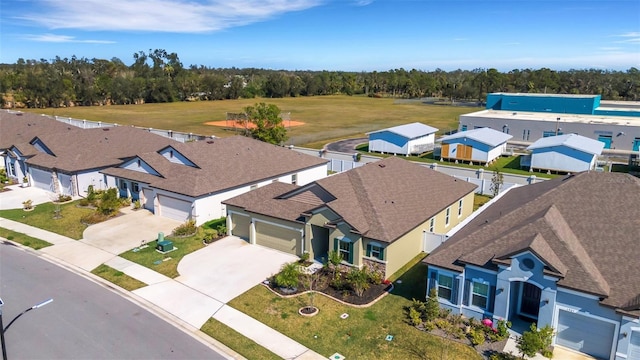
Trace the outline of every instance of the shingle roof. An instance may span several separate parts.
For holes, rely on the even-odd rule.
[[[375,133],[384,132],[391,132],[399,135],[403,137],[408,139],[412,139],[435,133],[439,130],[438,129],[418,122],[413,122],[415,123],[406,124],[393,127],[370,132],[367,133],[367,135]]]
[[[40,133],[36,136],[53,152],[55,156],[39,152],[27,161],[31,165],[47,168],[55,168],[63,171],[72,172],[118,165],[125,159],[135,156],[137,154],[157,150],[170,144],[180,144],[177,141],[154,134],[142,129],[132,127],[118,126],[119,127],[83,129],[70,133]]]
[[[539,139],[529,146],[528,145],[527,150],[531,150],[549,147],[564,146],[590,154],[600,155],[604,147],[604,143],[600,141],[592,139],[576,134],[564,134],[566,135],[553,136]]]
[[[500,145],[508,141],[512,136],[508,134],[489,128],[479,128],[471,130],[458,132],[457,133],[440,138],[439,141],[446,142],[451,140],[467,138],[486,144],[493,147]]]
[[[272,178],[289,174],[326,164],[327,160],[303,154],[293,150],[240,136],[188,143],[175,143],[171,145],[174,149],[193,162],[197,168],[170,162],[156,151],[139,154],[139,158],[159,172],[161,176],[155,176],[121,168],[111,168],[103,170],[105,174],[147,183],[154,187],[177,193],[195,197],[255,183]]]
[[[624,308],[640,295],[640,283],[637,279],[640,268],[640,180],[628,174],[585,172],[513,189],[479,215],[425,259],[428,264],[461,272],[465,263],[495,269],[497,263],[510,261],[509,255],[529,250],[546,263],[548,271],[561,278],[558,282],[560,286],[601,296],[603,304],[618,308]],[[640,315],[640,309],[636,309],[636,315]]]
[[[289,207],[298,209],[298,204],[306,204],[306,208],[300,205],[300,212],[289,216],[288,221],[303,212],[307,212],[322,206],[328,207],[355,230],[366,237],[390,243],[451,205],[475,189],[474,185],[399,158],[392,157],[365,165],[343,173],[319,180],[302,188],[289,193],[284,193],[274,199],[266,197],[259,201],[244,194],[225,201],[226,204],[243,207],[248,211],[285,219],[279,209]],[[317,199],[324,198],[324,203],[300,201],[302,191],[314,191]],[[265,206],[260,205],[263,201],[269,204],[273,201],[284,204],[277,206],[273,205]]]
[[[40,134],[49,134],[70,132],[82,130],[79,128],[57,121],[51,117],[37,114],[2,110],[0,113],[0,149],[7,149],[14,145],[18,147],[21,152],[28,152],[28,143],[36,136]]]

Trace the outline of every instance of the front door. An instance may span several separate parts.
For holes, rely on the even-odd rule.
[[[525,282],[522,291],[522,298],[521,302],[520,313],[525,316],[537,319],[540,305],[541,289],[534,285]]]

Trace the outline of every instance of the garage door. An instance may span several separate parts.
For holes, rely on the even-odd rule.
[[[52,182],[52,177],[50,172],[40,169],[32,168],[30,169],[31,179],[33,182],[33,186],[44,190],[53,191]]]
[[[60,173],[58,173],[58,178],[61,186],[60,189],[62,194],[71,195],[72,195],[72,186],[71,175]]]
[[[559,314],[557,332],[556,344],[587,354],[600,359],[609,359],[611,351],[615,328],[614,324],[576,313],[560,310]]]
[[[256,244],[260,245],[295,255],[297,254],[297,245],[300,241],[301,236],[300,231],[290,229],[269,224],[262,222],[256,222]]]
[[[191,212],[191,208],[192,204],[191,202],[175,198],[163,195],[158,196],[160,208],[160,215],[165,217],[180,221],[185,221],[190,218]]]
[[[232,225],[231,234],[238,237],[242,238],[249,241],[250,233],[250,217],[232,213],[231,216]]]
[[[628,355],[627,359],[640,359],[640,332],[636,331],[632,331],[630,341]]]

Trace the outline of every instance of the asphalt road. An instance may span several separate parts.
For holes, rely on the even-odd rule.
[[[330,143],[326,145],[326,149],[330,151],[344,152],[347,153],[355,153],[355,147],[360,144],[364,143],[368,143],[368,138],[355,138],[353,139],[348,139]]]
[[[52,303],[24,314],[5,333],[8,359],[222,359],[226,358],[169,323],[118,294],[83,277],[0,240],[0,297],[4,300],[3,321],[5,328],[13,318],[24,310],[49,298],[55,299]]]

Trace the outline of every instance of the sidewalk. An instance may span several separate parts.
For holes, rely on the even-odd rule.
[[[65,264],[89,272],[101,264],[105,264],[149,285],[131,292],[132,293],[176,317],[185,323],[198,330],[212,317],[285,359],[311,360],[325,358],[273,329],[211,297],[175,280],[95,246],[27,225],[6,219],[0,217],[0,226],[21,233],[52,243],[52,246],[38,250]]]

